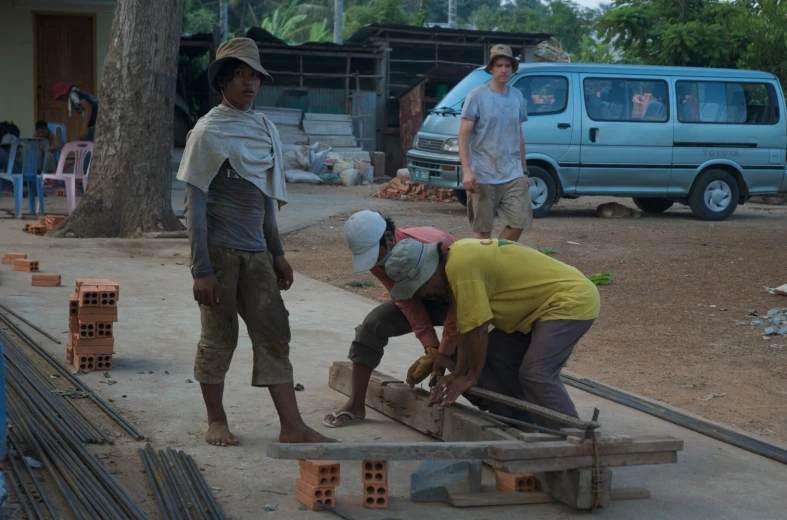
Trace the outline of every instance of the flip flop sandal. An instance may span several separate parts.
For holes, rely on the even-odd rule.
[[[354,414],[348,411],[335,411],[331,414],[334,419],[334,421],[340,417],[346,415],[351,419],[339,425],[336,425],[329,422],[327,418],[322,422],[326,427],[333,428],[338,428],[346,426],[354,422],[362,421],[364,419],[356,418]]]

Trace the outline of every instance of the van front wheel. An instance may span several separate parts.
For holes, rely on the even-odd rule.
[[[556,198],[557,192],[557,187],[555,181],[548,171],[538,166],[532,166],[528,168],[530,185],[529,190],[533,214],[534,218],[544,217],[550,210]]]
[[[739,186],[734,177],[726,171],[718,169],[704,171],[696,180],[689,194],[688,201],[692,212],[699,218],[703,220],[720,221],[725,219],[734,212],[738,204],[739,196]]]
[[[673,206],[674,202],[665,198],[633,198],[634,203],[641,211],[649,213],[662,213]]]

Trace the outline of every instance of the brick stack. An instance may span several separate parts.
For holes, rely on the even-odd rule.
[[[82,370],[108,370],[112,368],[114,343],[113,324],[118,321],[118,310],[119,288],[117,283],[111,280],[99,279],[77,279],[75,292],[70,295],[69,320],[69,337],[67,347],[67,362]]]
[[[46,234],[49,230],[63,222],[66,218],[65,216],[47,215],[40,219],[39,223],[31,223],[25,224],[24,231],[31,234],[42,236]]]
[[[20,259],[27,259],[27,253],[8,253],[4,254],[1,260],[2,264],[9,265],[15,265],[15,260]]]
[[[455,202],[457,200],[452,189],[444,189],[422,184],[416,184],[403,177],[397,176],[371,196],[381,199],[445,202]]]
[[[387,461],[378,461],[364,460],[362,464],[363,500],[363,507],[373,509],[386,509],[388,506],[388,474]]]
[[[39,272],[39,262],[36,260],[32,260],[24,258],[18,258],[14,260],[14,271],[28,272],[35,273]]]
[[[495,469],[496,485],[497,490],[501,492],[520,492],[535,491],[535,477],[531,474],[511,474]]]
[[[300,476],[296,481],[296,499],[313,511],[322,511],[321,504],[334,508],[336,503],[335,489],[340,483],[340,464],[334,461],[325,461],[305,460],[300,462]]]

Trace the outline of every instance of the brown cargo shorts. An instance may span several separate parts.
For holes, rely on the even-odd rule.
[[[478,184],[475,192],[468,197],[467,210],[469,221],[475,233],[491,233],[493,228],[493,221],[495,214],[508,227],[515,229],[528,229],[532,227],[533,216],[528,184],[523,176],[506,183],[498,184]]]
[[[201,321],[201,333],[194,366],[194,377],[198,382],[206,384],[223,384],[238,342],[239,314],[245,323],[252,343],[253,361],[251,386],[268,386],[293,382],[293,370],[289,358],[290,331],[288,314],[281,296],[273,266],[273,256],[268,252],[249,252],[210,246],[209,251],[210,262],[220,285],[219,304],[215,307],[200,305]]]

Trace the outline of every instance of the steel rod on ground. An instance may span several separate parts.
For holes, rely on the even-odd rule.
[[[15,312],[4,305],[0,303],[0,309],[10,314],[26,324],[49,339],[58,344],[62,344],[62,342],[36,325],[32,323],[25,318]]]
[[[489,412],[485,412],[484,415],[507,425],[514,426],[519,426],[554,435],[565,439],[570,435],[566,433],[534,424],[521,421]]]
[[[701,419],[692,417],[654,401],[634,395],[616,388],[608,386],[593,380],[564,373],[560,376],[564,383],[584,391],[635,409],[696,432],[737,447],[782,463],[787,464],[787,450]]]
[[[12,331],[38,354],[42,357],[70,383],[79,390],[88,394],[89,398],[122,428],[136,440],[144,440],[144,435],[140,433],[137,429],[122,417],[100,397],[81,381],[72,375],[61,362],[39,344],[20,329],[4,315],[0,312],[0,320],[9,327]]]
[[[600,423],[596,421],[586,421],[560,413],[544,407],[523,401],[487,390],[475,387],[467,390],[467,393],[474,396],[479,397],[507,405],[511,407],[530,412],[579,429],[596,428],[600,427]]]
[[[143,449],[139,449],[138,453],[143,463],[148,482],[153,490],[159,510],[165,520],[223,520],[225,517],[218,506],[198,468],[192,458],[181,451],[176,451],[169,448],[155,452],[149,443]]]

